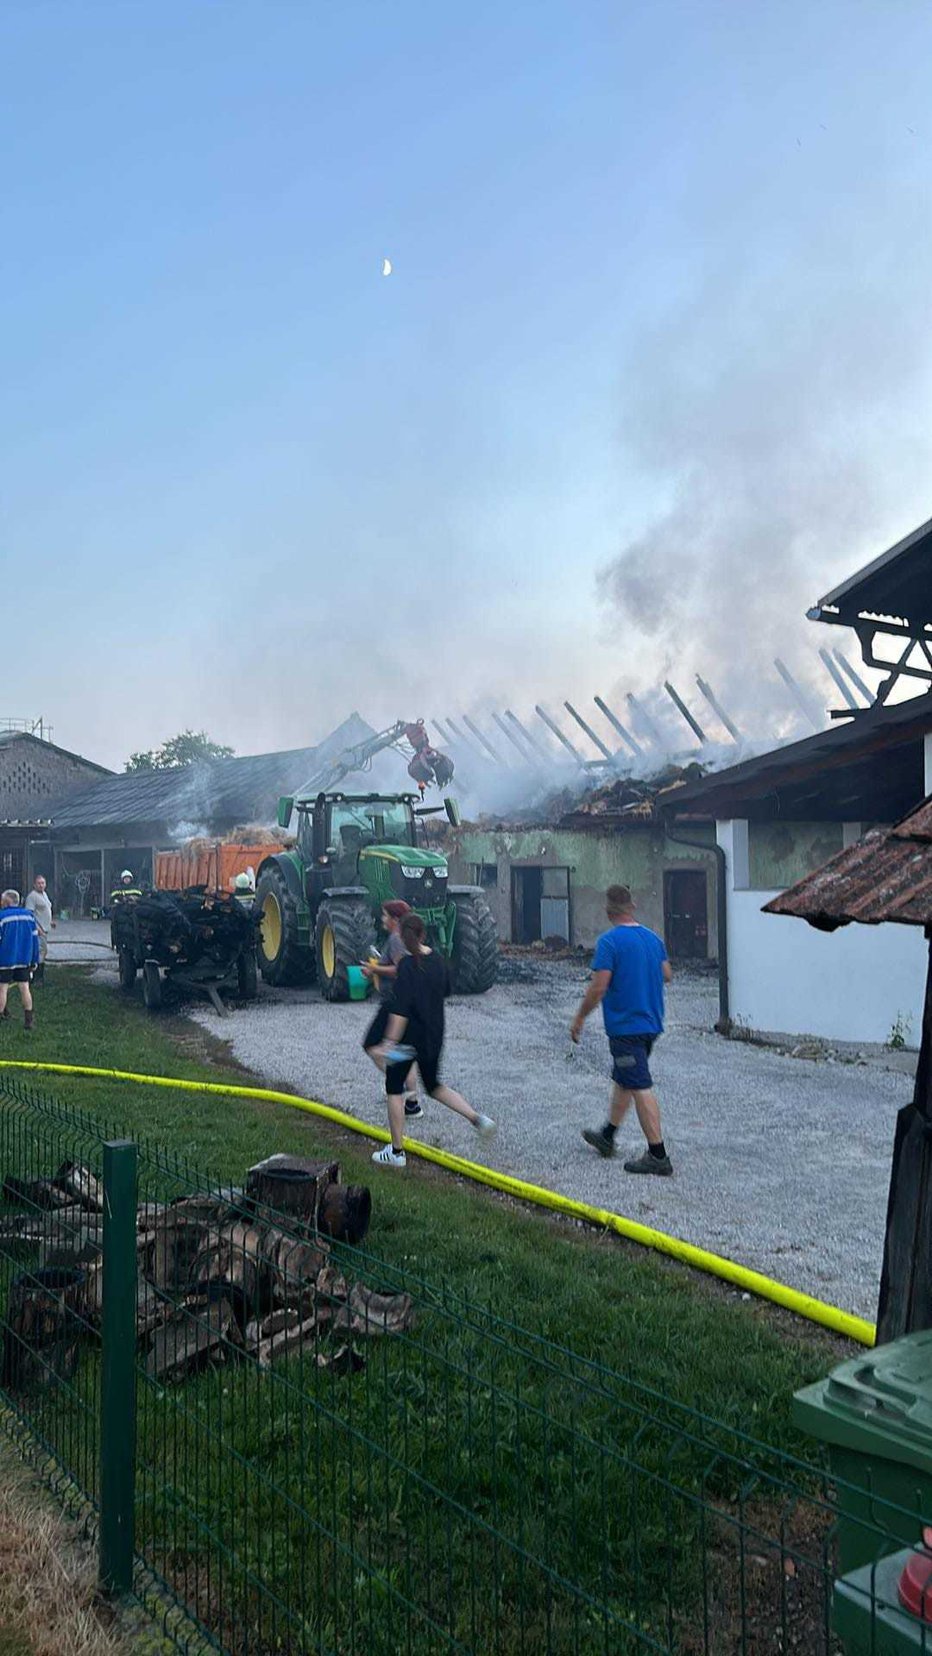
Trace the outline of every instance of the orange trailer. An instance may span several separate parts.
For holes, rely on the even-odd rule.
[[[203,886],[212,891],[231,892],[235,877],[240,873],[251,872],[254,878],[262,861],[280,848],[269,844],[235,844],[201,841],[194,845],[171,851],[157,852],[155,862],[155,887],[161,890],[181,891],[193,886]]]

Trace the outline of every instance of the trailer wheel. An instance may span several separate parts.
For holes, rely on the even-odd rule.
[[[120,985],[123,990],[129,992],[134,989],[137,973],[137,969],[134,956],[130,949],[124,948],[119,950],[118,964]]]
[[[162,1003],[162,983],[160,969],[158,963],[153,960],[147,960],[143,967],[143,997],[146,1008],[151,1012],[160,1010]]]
[[[237,959],[237,984],[239,997],[244,1000],[253,1000],[257,998],[258,988],[258,972],[255,951],[251,948],[242,953]]]

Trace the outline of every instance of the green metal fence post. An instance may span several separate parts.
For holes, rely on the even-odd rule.
[[[137,1180],[137,1149],[130,1140],[107,1141],[103,1148],[103,1188],[104,1194],[102,1343],[100,1407],[100,1525],[99,1572],[101,1590],[116,1598],[132,1591],[134,1552],[135,1444],[136,1236]]]

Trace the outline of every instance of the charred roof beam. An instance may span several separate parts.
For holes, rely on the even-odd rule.
[[[505,716],[518,730],[528,745],[539,758],[544,760],[547,764],[552,765],[552,756],[543,748],[539,745],[521,723],[511,709],[506,709]]]
[[[642,755],[644,750],[641,745],[618,718],[599,695],[595,695],[593,699],[595,704],[603,714],[612,726],[632,750],[636,756]]]
[[[702,677],[696,674],[696,682],[699,690],[730,736],[738,744],[741,740],[741,733],[731,720],[720,703],[709,685]]]
[[[580,767],[585,766],[585,761],[579,752],[564,734],[556,723],[539,704],[535,704],[535,711],[547,727]]]
[[[774,665],[781,678],[791,692],[798,705],[817,733],[823,727],[816,717],[808,697],[804,694],[796,680],[780,658],[774,658]]]
[[[597,749],[607,761],[614,762],[614,756],[611,751],[601,740],[568,700],[565,700],[563,705]]]
[[[491,717],[505,736],[512,744],[524,763],[533,765],[536,757],[532,748],[523,744],[513,730],[497,712],[493,711]]]
[[[869,706],[876,700],[875,695],[857,672],[846,656],[839,648],[835,648],[833,652],[835,659],[857,689],[865,698]]]
[[[494,762],[504,769],[504,762],[491,743],[470,717],[462,714],[463,722],[480,743]]]
[[[701,744],[705,744],[707,739],[703,730],[673,686],[669,681],[664,681],[664,689],[682,716]]]
[[[846,703],[848,709],[854,712],[859,710],[859,704],[833,658],[825,647],[820,647],[819,656]]]
[[[446,718],[447,726],[453,733],[457,741],[474,757],[478,757],[484,762],[488,762],[486,756],[481,749],[476,747],[475,743],[464,735],[449,714]]]

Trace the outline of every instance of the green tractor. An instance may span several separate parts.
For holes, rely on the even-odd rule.
[[[367,958],[376,945],[381,905],[392,899],[404,899],[424,920],[431,946],[439,949],[449,961],[452,986],[456,993],[484,993],[496,981],[497,933],[493,916],[481,888],[449,885],[446,856],[418,845],[418,818],[440,808],[417,808],[418,795],[355,795],[323,791],[312,799],[283,798],[279,803],[278,824],[287,827],[295,810],[298,817],[297,846],[265,858],[257,872],[256,901],[261,917],[258,938],[258,963],[264,981],[277,986],[316,980],[324,997],[335,1002],[348,999],[347,968]],[[454,802],[443,801],[450,821],[459,821]]]

